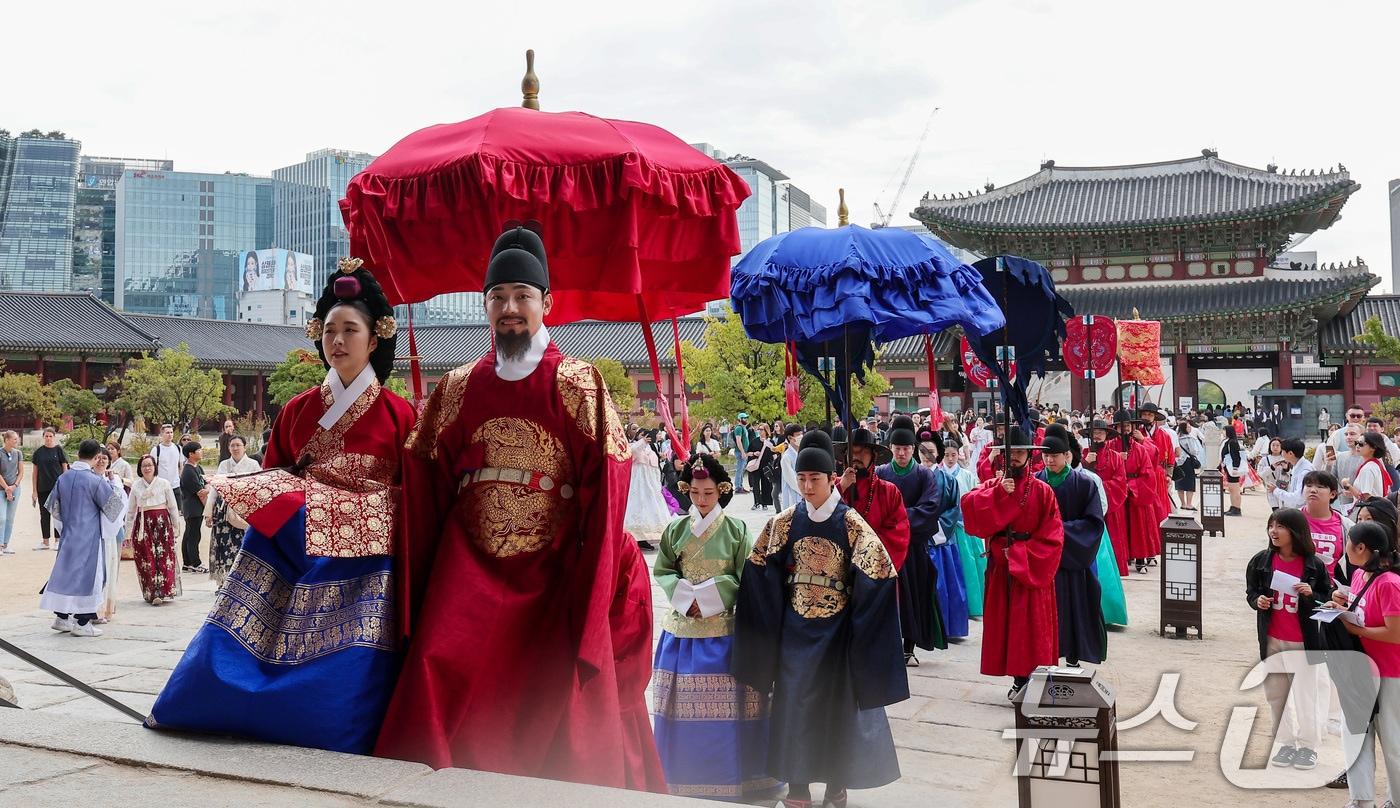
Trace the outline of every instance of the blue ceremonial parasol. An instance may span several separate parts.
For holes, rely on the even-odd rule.
[[[731,273],[731,303],[751,338],[770,343],[796,343],[799,363],[820,380],[847,425],[851,422],[846,390],[852,371],[863,380],[864,369],[873,365],[873,343],[882,343],[957,326],[979,337],[1003,327],[1005,320],[977,271],[957,260],[939,240],[896,228],[870,229],[844,224],[836,229],[807,227],[765,239],[742,257]],[[836,378],[844,381],[833,388],[817,368],[821,356],[835,357]]]

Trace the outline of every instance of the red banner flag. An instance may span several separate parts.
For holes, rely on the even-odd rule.
[[[1083,379],[1094,379],[1103,377],[1110,371],[1117,356],[1118,336],[1115,321],[1110,318],[1093,315],[1083,315],[1067,320],[1063,352],[1065,366],[1077,377]]]

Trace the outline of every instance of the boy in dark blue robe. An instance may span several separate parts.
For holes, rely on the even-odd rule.
[[[1055,585],[1059,622],[1059,653],[1071,667],[1083,662],[1100,663],[1106,658],[1107,637],[1101,602],[1101,589],[1093,569],[1105,527],[1104,514],[1096,483],[1088,474],[1070,464],[1077,459],[1078,446],[1066,433],[1048,431],[1043,443],[1046,448],[1041,451],[1046,467],[1035,476],[1051,486],[1058,504],[1064,532],[1064,545],[1055,579]]]
[[[790,785],[786,808],[811,808],[810,783],[825,782],[824,804],[845,808],[848,788],[875,788],[899,779],[900,772],[885,708],[909,697],[902,651],[894,566],[884,545],[858,513],[846,505],[834,485],[836,468],[830,438],[818,430],[805,436],[795,462],[802,501],[768,521],[744,567],[736,607],[734,674],[738,680],[773,698],[766,773]]]

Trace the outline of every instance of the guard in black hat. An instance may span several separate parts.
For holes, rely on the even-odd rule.
[[[1109,439],[1115,432],[1113,425],[1102,419],[1095,418],[1081,433],[1090,441],[1082,456],[1083,467],[1098,474],[1103,483],[1109,506],[1105,516],[1110,540],[1113,546],[1115,561],[1120,576],[1128,574],[1127,506],[1128,488],[1125,467],[1125,455],[1113,447]]]
[[[1158,528],[1163,517],[1158,517],[1157,491],[1154,476],[1157,472],[1155,447],[1145,436],[1142,430],[1143,421],[1124,407],[1115,412],[1114,422],[1119,434],[1119,444],[1113,447],[1123,454],[1127,493],[1126,525],[1127,545],[1125,553],[1130,566],[1135,566],[1140,575],[1146,573],[1160,543]]]
[[[919,666],[914,647],[930,650],[946,647],[946,637],[962,638],[968,635],[969,616],[966,587],[957,546],[943,529],[943,516],[958,509],[958,482],[950,476],[917,463],[915,424],[908,416],[893,418],[890,436],[893,458],[889,464],[880,466],[877,471],[879,479],[897,490],[909,520],[909,545],[906,560],[900,571],[900,612],[907,666]]]
[[[847,505],[833,488],[836,467],[832,442],[825,432],[810,431],[803,439],[795,464],[804,501],[769,520],[744,568],[736,609],[734,676],[760,693],[771,693],[771,734],[759,757],[767,761],[767,775],[790,782],[786,804],[810,805],[812,781],[825,783],[826,804],[846,806],[848,788],[874,788],[897,780],[899,767],[884,710],[874,709],[908,698],[908,684],[902,655],[895,565],[871,526]]]
[[[1006,470],[962,497],[961,503],[966,532],[986,539],[988,551],[981,663],[981,670],[985,675],[1014,677],[1008,697],[1013,699],[1039,665],[1057,665],[1059,622],[1053,581],[1063,548],[1064,538],[1053,489],[1030,472],[1031,454],[1046,447],[1032,442],[1019,426],[1013,425],[999,448],[1008,461]]]
[[[1093,568],[1104,532],[1104,505],[1099,495],[1098,484],[1088,473],[1072,467],[1078,456],[1078,444],[1060,424],[1052,424],[1047,428],[1042,453],[1046,466],[1035,477],[1051,487],[1058,506],[1058,517],[1063,535],[1063,547],[1054,581],[1055,596],[1058,615],[1058,652],[1072,668],[1083,662],[1100,663],[1105,658],[1107,638],[1102,606],[1102,590]]]

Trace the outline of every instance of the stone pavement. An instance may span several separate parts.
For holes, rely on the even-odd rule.
[[[142,729],[120,713],[0,653],[0,674],[12,680],[25,711],[0,710],[0,808],[7,805],[72,805],[77,799],[131,793],[211,805],[456,805],[494,802],[503,807],[553,802],[662,805],[669,799],[464,771],[428,772],[414,765],[300,749],[159,734]],[[1124,806],[1174,805],[1184,797],[1203,804],[1264,800],[1275,806],[1343,804],[1346,792],[1271,790],[1253,793],[1232,785],[1221,772],[1221,750],[1234,707],[1256,708],[1260,717],[1244,735],[1246,765],[1259,768],[1269,753],[1268,711],[1260,689],[1238,690],[1245,673],[1258,661],[1253,615],[1243,598],[1243,566],[1262,545],[1267,507],[1260,495],[1246,496],[1244,518],[1229,520],[1228,538],[1207,540],[1204,566],[1206,639],[1177,640],[1157,637],[1158,571],[1126,579],[1131,626],[1110,631],[1110,660],[1100,667],[1100,676],[1117,690],[1120,720],[1138,714],[1151,704],[1163,672],[1181,674],[1176,705],[1197,726],[1191,732],[1173,727],[1160,717],[1119,735],[1122,749],[1187,749],[1194,756],[1190,763],[1122,763]],[[909,670],[911,699],[888,709],[903,771],[902,780],[878,790],[852,792],[852,805],[1008,806],[1016,803],[1012,743],[1001,736],[1014,720],[1005,698],[1008,680],[978,674],[980,624],[974,620],[971,637],[941,652],[920,652],[921,667]],[[53,554],[29,552],[36,529],[22,522],[14,540],[20,555],[0,558],[0,622],[0,635],[142,711],[148,708],[212,603],[213,587],[203,576],[185,575],[185,596],[159,608],[140,602],[130,561],[122,564],[119,612],[103,638],[87,639],[55,634],[47,627],[52,617],[36,610],[36,592]],[[749,496],[740,495],[729,509],[757,530],[771,514],[751,511]],[[1316,774],[1329,778],[1340,764],[1339,744],[1329,736]],[[657,625],[666,602],[657,592]]]

